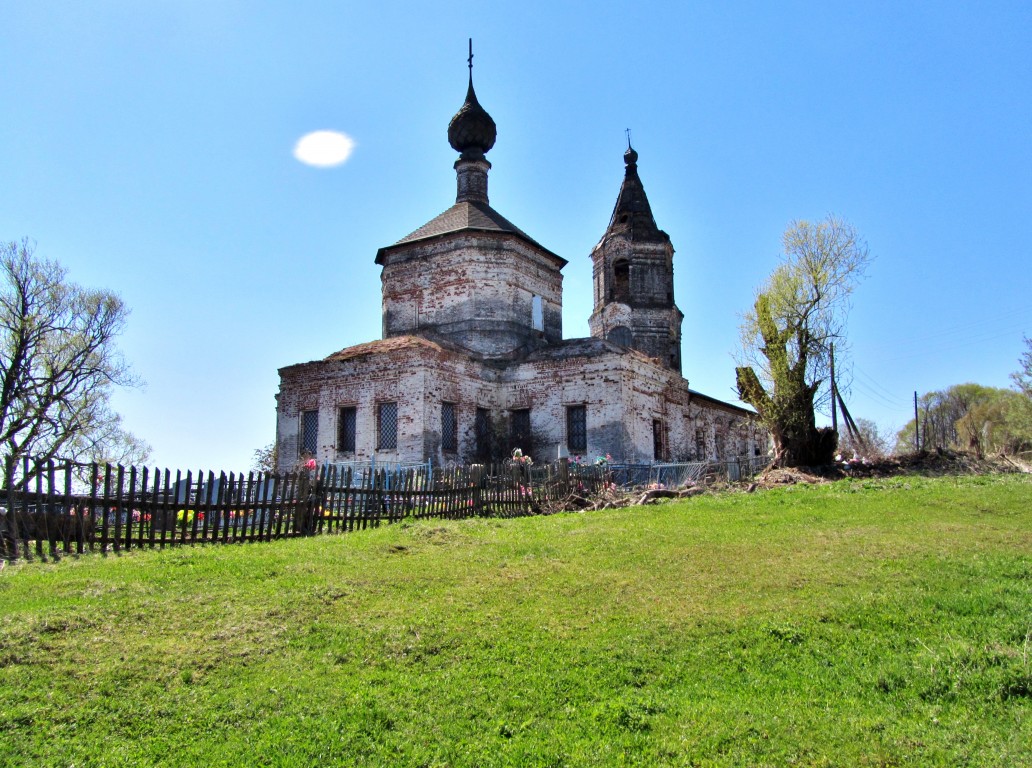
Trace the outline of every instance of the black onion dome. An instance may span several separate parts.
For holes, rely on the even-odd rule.
[[[494,146],[497,134],[495,122],[478,101],[470,78],[465,102],[451,120],[448,127],[448,138],[450,145],[466,159],[479,159]]]
[[[629,166],[636,165],[638,158],[638,153],[629,146],[624,155],[625,164]]]

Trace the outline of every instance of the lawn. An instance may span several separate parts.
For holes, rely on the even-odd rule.
[[[1032,764],[1032,481],[1026,476],[908,477],[700,497],[646,507],[521,519],[407,522],[352,534],[258,544],[211,546],[7,565],[0,575],[0,765],[62,766],[565,765],[931,765],[1011,766]]]

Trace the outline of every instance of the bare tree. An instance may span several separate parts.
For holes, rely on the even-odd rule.
[[[278,445],[274,442],[254,451],[252,461],[252,469],[257,472],[274,473],[277,471],[278,458]]]
[[[1028,398],[1032,399],[1032,338],[1024,337],[1026,348],[1019,360],[1020,370],[1011,374],[1011,379],[1015,384]]]
[[[871,459],[883,458],[891,453],[891,438],[878,427],[877,423],[872,420],[864,418],[857,418],[856,423],[858,430],[858,435],[847,434],[839,440],[839,451],[844,457],[860,456]]]
[[[58,263],[38,257],[27,240],[0,245],[0,451],[16,460],[29,455],[38,463],[58,456],[84,461],[126,456],[145,458],[148,451],[144,444],[124,430],[109,402],[114,386],[132,386],[138,383],[113,342],[124,327],[128,311],[119,297],[109,291],[88,289],[66,280],[66,272]]]
[[[835,434],[815,428],[815,405],[826,395],[831,345],[834,341],[839,358],[843,357],[843,341],[850,296],[870,261],[867,245],[852,226],[831,214],[819,222],[794,221],[783,235],[784,258],[757,294],[753,310],[743,315],[737,384],[740,397],[755,408],[774,439],[775,461],[783,467],[829,463],[835,450]]]

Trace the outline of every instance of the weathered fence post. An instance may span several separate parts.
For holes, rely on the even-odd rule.
[[[562,489],[562,494],[567,496],[570,492],[570,463],[568,457],[563,457],[559,459],[559,484]]]
[[[294,535],[311,536],[314,532],[314,523],[319,496],[319,490],[322,485],[319,480],[318,476],[313,480],[307,469],[297,471],[297,478],[295,487],[294,504],[295,511],[294,518]]]
[[[486,475],[486,466],[482,464],[473,464],[471,468],[470,476],[473,488],[471,514],[474,516],[480,516],[483,512],[483,502],[482,491]]]

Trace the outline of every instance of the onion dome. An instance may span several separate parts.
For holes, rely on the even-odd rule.
[[[497,134],[495,122],[478,102],[470,76],[469,84],[465,102],[451,120],[448,127],[448,139],[451,146],[462,155],[463,159],[482,159],[485,153],[493,147]]]
[[[636,166],[638,158],[638,153],[628,144],[628,149],[625,151],[624,156],[625,164],[628,166]]]

